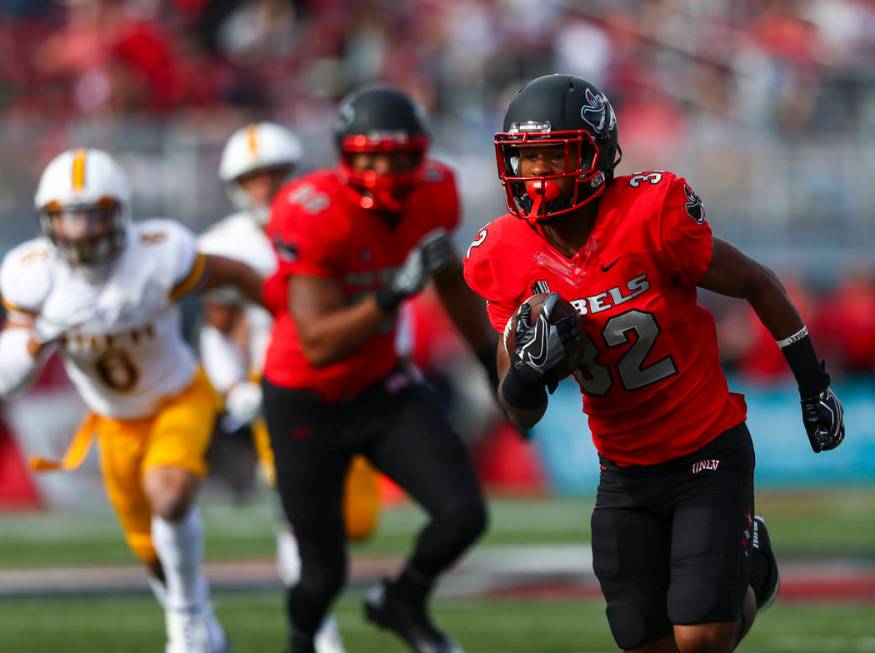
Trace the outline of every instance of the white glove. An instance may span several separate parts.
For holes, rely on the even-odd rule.
[[[225,407],[228,415],[240,424],[249,424],[260,414],[262,403],[262,392],[260,386],[249,381],[241,381],[233,386],[228,392],[225,399]]]

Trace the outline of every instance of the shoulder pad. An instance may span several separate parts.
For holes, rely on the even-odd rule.
[[[344,242],[348,233],[348,212],[343,204],[337,199],[349,190],[341,185],[334,171],[318,171],[298,179],[284,187],[277,195],[272,204],[268,232],[272,240],[289,238],[293,234],[306,234],[308,238],[321,242]]]
[[[154,218],[134,223],[133,236],[138,244],[149,247],[175,248],[195,242],[195,236],[189,228],[177,221],[164,218]]]
[[[453,182],[455,178],[453,170],[445,164],[436,160],[430,159],[426,161],[423,178],[426,183],[440,183],[448,181]]]
[[[4,305],[8,311],[34,315],[38,314],[51,291],[54,279],[53,268],[55,260],[52,248],[49,242],[41,237],[21,244],[6,254],[0,267],[0,295],[2,295]]]
[[[632,174],[620,176],[615,178],[614,183],[615,187],[621,191],[628,189],[637,189],[638,193],[643,192],[665,194],[666,192],[678,178],[676,174],[670,171],[662,170],[650,170],[646,171],[640,171]]]
[[[273,209],[278,210],[282,213],[293,212],[308,215],[317,215],[325,213],[333,207],[338,183],[336,176],[329,171],[317,171],[293,181],[282,189],[273,203]]]
[[[193,268],[197,255],[196,239],[192,231],[177,221],[166,219],[150,219],[133,224],[132,239],[138,251],[137,256],[145,256],[156,263],[155,268],[163,279],[163,283],[171,287],[186,277]]]
[[[524,276],[529,267],[526,260],[529,243],[526,222],[508,214],[494,220],[480,229],[466,251],[464,261],[464,273],[465,279],[471,289],[489,302],[515,301],[518,296],[525,293]],[[530,259],[533,252],[528,252]]]

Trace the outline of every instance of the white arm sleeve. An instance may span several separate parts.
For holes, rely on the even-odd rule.
[[[213,326],[203,324],[201,328],[199,342],[201,358],[207,375],[216,390],[225,395],[234,384],[246,379],[246,366],[244,356],[232,339],[226,336]]]
[[[0,332],[0,396],[7,397],[21,391],[32,381],[48,354],[47,352],[36,358],[32,357],[27,348],[30,337],[29,329],[22,328],[8,328]]]

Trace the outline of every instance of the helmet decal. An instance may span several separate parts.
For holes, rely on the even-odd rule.
[[[588,123],[599,136],[603,136],[608,132],[613,129],[616,121],[615,115],[611,106],[603,94],[594,94],[588,87],[585,91],[586,103],[581,108],[581,118]]]
[[[72,189],[77,192],[81,191],[85,187],[86,179],[86,158],[87,154],[85,149],[78,149],[75,153],[72,163],[72,177],[71,181]]]
[[[248,149],[253,159],[257,159],[259,155],[259,148],[258,129],[257,125],[249,125],[246,129],[246,137]]]
[[[340,131],[344,131],[353,123],[355,116],[355,108],[352,103],[346,103],[340,106],[335,126],[335,130]]]

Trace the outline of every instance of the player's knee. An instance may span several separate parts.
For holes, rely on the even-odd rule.
[[[707,624],[683,626],[675,626],[674,632],[676,645],[680,653],[730,653],[734,646],[736,638],[736,624],[720,624]]]
[[[432,517],[435,523],[444,533],[452,533],[454,537],[460,544],[467,545],[477,540],[486,530],[488,523],[488,514],[484,503],[479,500],[448,506],[438,512]]]
[[[188,497],[179,495],[166,495],[161,497],[159,501],[152,505],[155,514],[166,521],[171,522],[176,522],[182,520],[190,510],[191,502]]]
[[[149,470],[144,481],[144,486],[152,508],[152,513],[167,521],[173,522],[181,520],[189,512],[197,492],[199,481],[195,476],[183,470],[168,467]]]
[[[612,634],[619,648],[626,650],[635,650],[663,639],[672,635],[672,627],[663,608],[658,605],[650,607],[643,607],[633,603],[609,602],[606,612]]]
[[[321,565],[313,569],[305,565],[302,569],[300,578],[294,590],[301,599],[320,605],[327,605],[340,593],[346,581],[346,567],[342,564],[334,564],[330,565]]]

